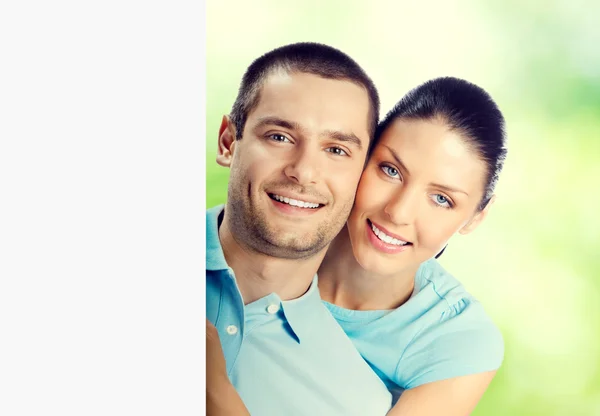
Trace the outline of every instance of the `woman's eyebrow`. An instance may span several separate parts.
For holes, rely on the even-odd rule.
[[[381,145],[386,148],[392,155],[398,165],[403,168],[406,172],[406,173],[410,174],[410,172],[404,164],[396,152],[390,147],[384,144]]]
[[[462,193],[468,196],[468,193],[462,190],[454,188],[451,187],[446,185],[434,183],[431,183],[432,186],[440,188],[449,192],[458,193]]]
[[[397,164],[403,168],[406,172],[406,173],[410,174],[409,170],[406,167],[402,161],[397,153],[390,147],[384,144],[382,144],[391,154],[395,160]],[[440,188],[449,192],[458,193],[462,193],[468,196],[468,193],[460,189],[454,188],[450,186],[442,184],[435,183],[431,183],[432,186]]]

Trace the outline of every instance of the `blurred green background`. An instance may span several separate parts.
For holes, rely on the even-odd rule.
[[[378,85],[384,114],[407,90],[432,77],[450,75],[468,79],[489,91],[505,114],[509,141],[509,156],[497,190],[498,199],[486,222],[472,235],[456,237],[440,260],[481,301],[504,334],[506,346],[505,362],[473,415],[600,415],[600,254],[599,186],[600,174],[600,2],[510,0],[502,2],[460,1],[310,1],[296,2],[259,0],[251,1],[208,0],[207,5],[206,93],[207,105],[207,207],[225,202],[228,170],[215,164],[217,134],[222,115],[229,112],[244,70],[257,56],[280,45],[298,41],[316,41],[338,47],[358,61]]]

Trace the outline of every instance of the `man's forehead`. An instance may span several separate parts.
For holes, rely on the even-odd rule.
[[[257,92],[256,103],[248,115],[248,120],[253,119],[255,123],[260,119],[271,117],[284,119],[299,125],[306,124],[301,121],[306,118],[321,118],[321,125],[332,124],[328,128],[333,130],[346,129],[359,130],[354,132],[361,136],[365,133],[368,140],[369,122],[369,99],[365,88],[347,80],[324,78],[314,74],[299,72],[289,72],[281,70],[268,75]]]

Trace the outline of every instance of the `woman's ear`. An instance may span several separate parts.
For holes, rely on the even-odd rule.
[[[231,121],[229,116],[224,115],[219,129],[218,150],[216,161],[219,165],[226,167],[230,167],[233,156],[236,143],[235,132],[235,127]]]
[[[476,213],[470,221],[459,230],[459,234],[465,235],[470,233],[476,229],[487,216],[490,209],[494,202],[495,202],[496,196],[493,194],[484,209]]]

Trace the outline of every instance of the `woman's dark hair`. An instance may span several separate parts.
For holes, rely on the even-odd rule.
[[[378,141],[385,130],[397,119],[426,120],[441,118],[452,129],[458,132],[477,153],[487,166],[487,175],[483,197],[478,208],[480,210],[485,208],[492,196],[507,154],[504,117],[489,94],[481,88],[467,81],[451,77],[444,77],[428,81],[407,93],[394,107],[379,124],[377,128],[373,145]]]
[[[244,127],[249,113],[255,108],[259,101],[261,88],[267,77],[277,70],[283,70],[289,73],[297,72],[311,74],[329,79],[350,81],[364,88],[368,94],[369,100],[369,108],[368,121],[370,138],[372,143],[379,116],[380,104],[378,93],[373,82],[357,62],[339,50],[327,45],[309,42],[286,45],[275,49],[256,59],[247,69],[244,75],[234,104],[230,114],[231,119],[236,127],[236,139],[241,139]]]

